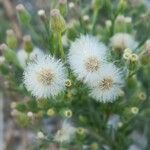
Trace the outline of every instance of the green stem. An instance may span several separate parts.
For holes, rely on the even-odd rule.
[[[99,9],[98,9],[94,11],[93,17],[92,28],[91,32],[94,33],[97,19],[98,17]]]
[[[64,52],[62,41],[61,33],[58,33],[58,43],[61,56],[61,57],[64,61],[64,55],[65,57]]]

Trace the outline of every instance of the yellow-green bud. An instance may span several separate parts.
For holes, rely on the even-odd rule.
[[[102,0],[92,0],[92,7],[94,11],[97,10],[99,10],[102,6]]]
[[[67,14],[67,0],[59,0],[59,7],[60,13],[64,16],[68,15]]]
[[[23,37],[23,45],[24,49],[27,53],[31,53],[33,50],[33,46],[32,42],[31,37],[30,35],[27,35]]]
[[[24,6],[25,5],[20,4],[19,3],[16,7],[18,18],[21,24],[22,22],[22,25],[28,25],[30,23],[31,17],[29,13]]]
[[[138,60],[138,55],[136,54],[131,54],[130,59],[131,62],[137,62]]]
[[[140,92],[138,95],[139,99],[143,101],[144,100],[148,97],[147,96],[145,92]]]
[[[17,39],[13,30],[10,29],[6,31],[7,36],[6,37],[6,43],[10,49],[15,49],[17,46]]]
[[[86,134],[85,133],[85,129],[81,127],[78,127],[76,130],[77,134],[82,135]]]
[[[4,56],[0,56],[0,65],[4,64],[5,62],[5,57]]]
[[[55,9],[51,10],[51,14],[50,12],[51,17],[50,24],[51,28],[54,33],[60,33],[64,32],[66,28],[66,24],[64,19],[60,13],[61,12],[57,9]]]
[[[10,109],[15,109],[17,105],[17,103],[16,102],[12,102],[10,106],[12,108]]]
[[[136,114],[138,114],[139,110],[139,108],[137,107],[132,107],[131,109],[131,113]]]
[[[131,54],[132,52],[132,50],[128,48],[127,47],[124,51],[125,54],[126,52]]]
[[[115,33],[120,32],[125,32],[126,31],[126,27],[125,18],[123,15],[119,15],[119,17],[118,15],[115,21],[114,27],[114,31]]]
[[[99,148],[97,143],[95,142],[93,143],[92,143],[90,147],[91,147],[91,150],[98,150]]]
[[[105,23],[106,27],[109,28],[112,26],[112,21],[110,20],[106,20]]]
[[[123,125],[123,123],[121,122],[120,123],[119,121],[118,126],[120,129]]]
[[[127,4],[126,0],[120,0],[118,7],[118,11],[122,12],[126,9],[127,5]]]
[[[130,59],[132,54],[128,52],[124,52],[123,54],[123,58],[126,60],[129,60]]]
[[[72,111],[69,109],[64,111],[64,116],[68,118],[71,118],[72,116]]]
[[[0,50],[1,50],[6,60],[10,63],[12,63],[19,67],[20,67],[19,64],[19,62],[15,52],[9,48],[6,44],[1,44],[0,46]]]
[[[72,85],[71,80],[70,81],[69,79],[65,81],[65,85],[66,87],[70,87]]]
[[[52,116],[54,116],[55,112],[53,108],[50,108],[49,110],[48,108],[47,115],[51,117]]]

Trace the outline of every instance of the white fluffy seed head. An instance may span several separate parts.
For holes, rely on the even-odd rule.
[[[96,77],[94,76],[98,76],[101,70],[101,68],[105,62],[106,54],[107,49],[105,45],[97,40],[95,37],[88,35],[82,35],[81,37],[71,44],[71,48],[70,48],[68,57],[69,63],[74,72],[77,76],[79,80],[84,80],[85,82],[90,81],[91,81]]]
[[[75,127],[73,127],[70,123],[65,120],[66,121],[63,121],[61,128],[57,131],[54,137],[54,141],[61,143],[66,142],[64,143],[69,143],[75,135]]]
[[[132,35],[125,33],[117,33],[111,38],[110,43],[111,47],[114,49],[125,50],[123,49],[130,48],[131,50],[135,50],[135,48],[136,48],[138,44],[132,36]]]
[[[112,64],[106,64],[101,70],[101,74],[92,82],[90,83],[89,81],[89,87],[91,87],[91,91],[90,95],[95,99],[100,102],[112,102],[116,100],[120,95],[121,97],[122,92],[121,88],[123,85],[122,75],[121,71]]]
[[[50,56],[46,55],[45,56],[43,55],[42,57],[38,57],[37,59],[30,63],[29,63],[24,72],[24,83],[28,91],[30,91],[32,95],[38,98],[46,98],[57,95],[65,89],[65,82],[67,78],[66,74],[65,69],[60,61],[56,60]]]

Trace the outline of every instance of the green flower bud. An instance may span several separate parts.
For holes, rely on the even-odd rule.
[[[71,87],[72,83],[71,84],[71,79],[70,81],[69,79],[65,81],[65,86],[67,87]]]
[[[13,30],[10,29],[6,31],[7,36],[6,37],[6,43],[10,49],[15,49],[17,46],[17,39]]]
[[[72,112],[69,108],[68,110],[64,110],[63,114],[64,114],[65,117],[70,118],[72,117]]]
[[[57,9],[53,9],[50,14],[51,16],[50,24],[51,28],[54,33],[60,33],[64,32],[66,28],[66,24],[64,19],[60,13],[61,12]]]
[[[133,54],[130,55],[129,62],[129,66],[128,66],[130,70],[136,70],[138,66],[139,59],[138,55],[133,53]]]
[[[99,10],[102,6],[103,0],[92,0],[92,7],[94,11]]]
[[[0,49],[2,52],[6,60],[10,63],[12,63],[17,66],[20,67],[19,64],[19,62],[15,52],[9,48],[8,47],[6,44],[2,44],[1,46],[0,44]]]
[[[91,147],[91,150],[98,150],[99,149],[98,144],[94,142],[95,143],[92,143],[90,147]]]
[[[81,127],[78,127],[76,130],[77,134],[81,135],[85,135],[85,129]]]
[[[64,16],[68,15],[67,14],[67,10],[68,12],[67,7],[67,0],[59,0],[59,7],[60,13]]]
[[[141,92],[138,94],[138,98],[142,101],[144,101],[147,97],[146,93],[145,92]]]
[[[29,13],[26,9],[22,4],[18,4],[16,7],[17,13],[18,18],[21,24],[24,25],[28,25],[30,23],[31,17]]]
[[[115,21],[114,27],[114,31],[115,33],[120,32],[125,32],[126,30],[125,17],[123,15],[119,15],[119,17],[118,15]]]
[[[121,12],[122,12],[126,9],[127,5],[127,4],[126,0],[120,0],[118,7],[118,11]]]
[[[137,113],[138,115],[139,109],[138,107],[131,107],[131,113],[136,115]]]
[[[33,50],[33,46],[31,38],[29,35],[27,35],[23,37],[23,45],[24,49],[27,53],[31,53]]]
[[[47,112],[47,115],[51,117],[55,115],[55,112],[53,108],[49,108]]]
[[[41,19],[43,22],[47,22],[47,17],[45,12],[46,11],[42,9],[38,11],[38,15]]]
[[[15,109],[17,105],[17,103],[16,102],[12,102],[10,106],[12,108],[10,109]]]

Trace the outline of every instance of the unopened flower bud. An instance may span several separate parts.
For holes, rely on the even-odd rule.
[[[70,87],[72,85],[71,80],[70,81],[69,79],[65,81],[65,85],[66,87]]]
[[[140,92],[138,95],[139,99],[143,101],[143,100],[147,99],[145,98],[147,97],[145,92]]]
[[[7,36],[6,37],[6,43],[10,49],[15,49],[17,46],[17,39],[13,30],[10,29],[6,31]]]
[[[112,25],[112,21],[110,20],[106,20],[105,24],[107,28],[110,28]]]
[[[23,45],[24,49],[27,53],[31,53],[33,50],[33,46],[31,38],[31,36],[27,35],[23,37]]]
[[[48,108],[47,115],[51,117],[52,116],[54,116],[55,112],[53,108],[50,108],[49,110]]]
[[[114,27],[114,31],[115,33],[120,32],[125,32],[126,30],[125,17],[123,15],[119,15],[119,17],[118,15],[115,21]]]
[[[98,150],[99,148],[97,143],[95,142],[93,143],[92,143],[90,147],[92,147],[89,149],[94,150]]]
[[[83,21],[86,22],[88,22],[90,18],[89,17],[88,15],[84,15],[83,17]]]
[[[102,0],[92,0],[92,7],[94,11],[95,11],[99,10],[102,6]]]
[[[5,57],[1,56],[0,57],[0,66],[2,63],[3,65],[5,61]]]
[[[137,107],[133,107],[132,106],[131,111],[133,114],[137,114],[139,112],[139,108]]]
[[[123,58],[126,60],[129,60],[132,54],[128,52],[124,52],[123,54]]]
[[[67,0],[59,0],[59,7],[60,13],[64,16],[66,16],[67,12]]]
[[[15,52],[9,48],[6,44],[1,44],[0,46],[0,50],[1,50],[4,56],[7,61],[14,64],[19,67],[19,62]]]
[[[64,31],[65,31],[66,27],[66,24],[64,19],[60,13],[61,12],[57,9],[53,9],[50,14],[51,15],[51,19],[50,23],[51,29],[54,31],[52,32],[61,33]]]
[[[16,102],[12,102],[10,107],[13,109],[15,109],[17,105],[17,103]]]
[[[46,15],[45,10],[42,9],[38,11],[38,15],[41,19],[41,20],[45,22],[47,19]]]
[[[72,116],[72,111],[70,110],[65,110],[64,112],[64,116],[68,118],[71,118]]]
[[[127,5],[127,4],[126,0],[120,0],[118,7],[118,11],[122,12],[126,9]]]
[[[19,3],[16,7],[18,18],[21,24],[22,23],[24,25],[28,25],[30,23],[31,17],[29,13],[24,6],[25,5],[20,4]]]
[[[131,62],[137,62],[138,60],[138,55],[136,54],[131,54],[130,59]]]
[[[132,52],[132,50],[128,48],[127,47],[124,51],[125,54],[126,52],[131,54]]]
[[[37,134],[37,138],[40,139],[44,139],[45,138],[45,134],[44,136],[43,132],[39,131]]]
[[[123,123],[121,122],[120,123],[119,121],[118,126],[120,129],[123,125]]]
[[[72,2],[71,1],[68,5],[70,9],[73,9],[75,6],[76,5]]]
[[[85,129],[81,127],[78,127],[76,130],[77,134],[82,135],[86,134],[85,133]]]
[[[33,117],[33,113],[31,112],[27,112],[27,116],[30,118]]]

